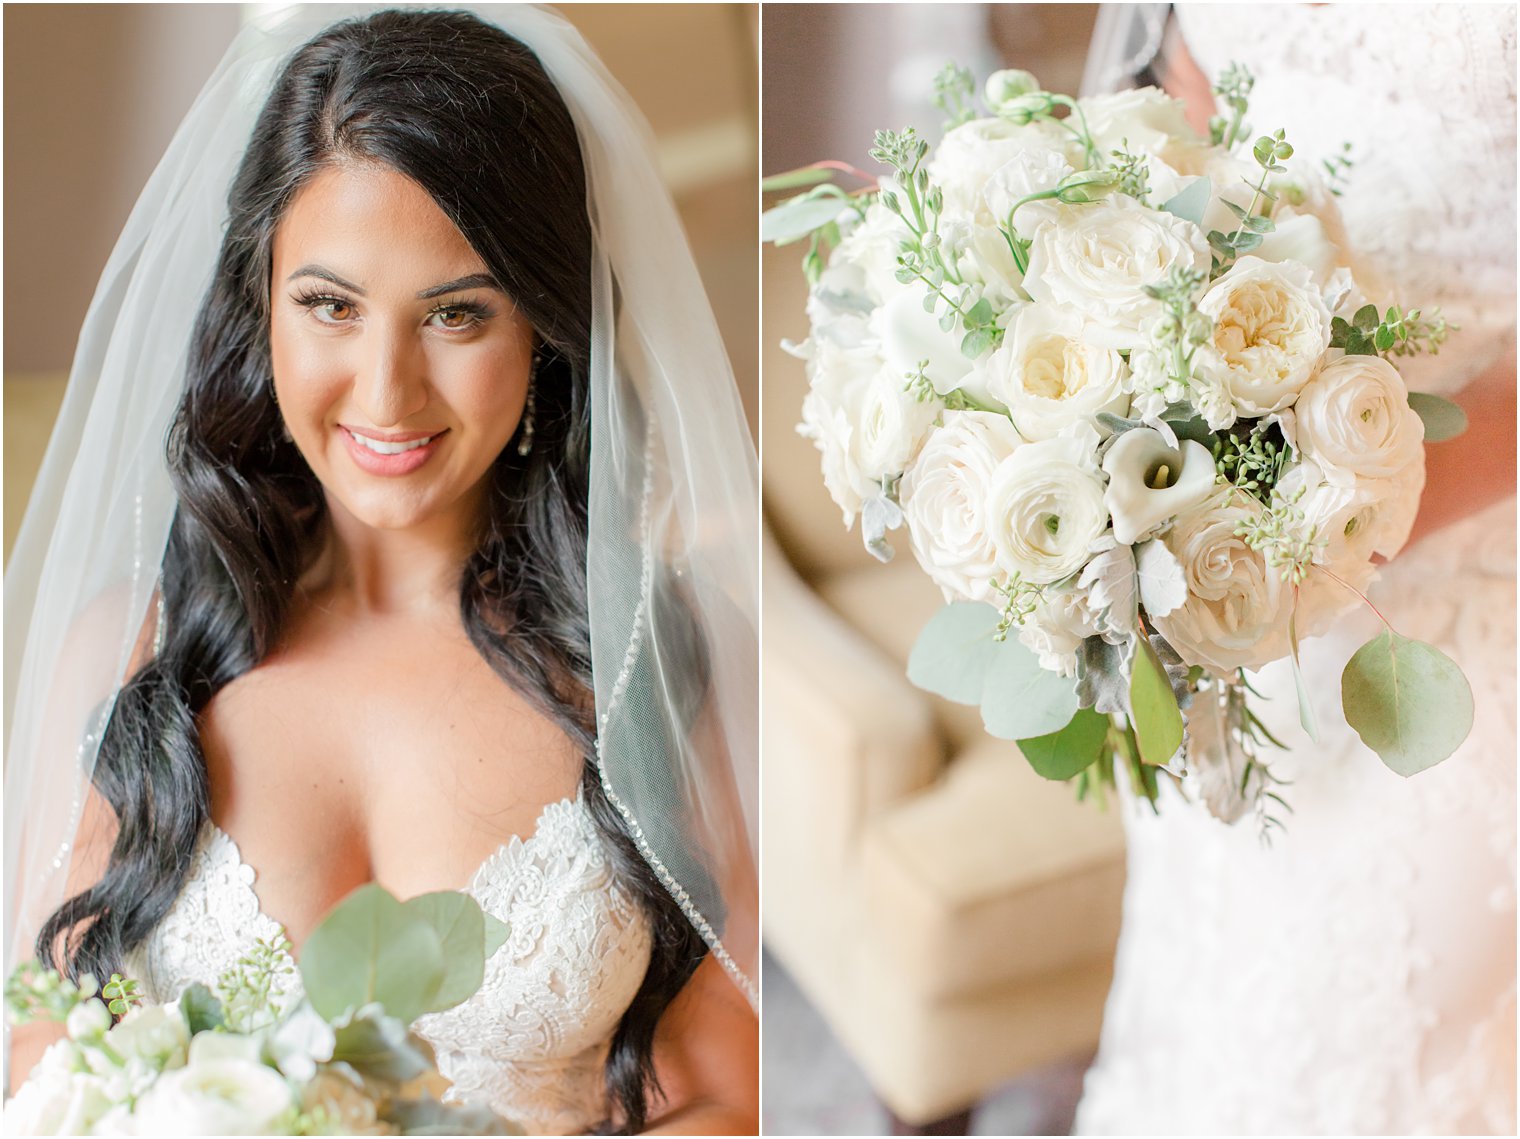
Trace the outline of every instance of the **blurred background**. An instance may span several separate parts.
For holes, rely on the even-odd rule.
[[[8,558],[64,389],[77,335],[96,283],[127,215],[181,119],[244,20],[274,4],[24,4],[4,7],[4,552]],[[665,172],[726,342],[752,428],[758,431],[757,292],[757,82],[758,10],[755,4],[570,4],[563,9],[651,121]]]
[[[763,753],[764,1131],[768,1134],[1063,1134],[1069,1130],[1084,1071],[1096,1048],[1118,927],[1123,878],[1123,839],[1117,812],[1075,803],[1070,788],[1035,777],[1012,744],[985,736],[976,710],[949,704],[907,684],[905,660],[920,628],[943,600],[898,537],[898,558],[884,567],[868,555],[825,492],[814,447],[794,432],[807,382],[803,364],[780,346],[807,337],[801,244],[762,252],[763,481],[766,524]],[[937,142],[943,116],[930,102],[933,77],[952,60],[985,77],[1000,66],[1029,69],[1052,91],[1078,93],[1097,5],[1057,4],[766,5],[763,21],[763,174],[771,175],[829,158],[880,173],[868,156],[875,130],[911,125]]]

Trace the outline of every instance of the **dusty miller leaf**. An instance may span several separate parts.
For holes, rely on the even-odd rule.
[[[1187,585],[1182,565],[1165,543],[1158,539],[1152,539],[1136,548],[1135,561],[1138,573],[1139,596],[1148,614],[1154,617],[1167,615],[1183,604],[1187,597]]]
[[[1125,638],[1133,632],[1137,617],[1136,566],[1133,548],[1117,544],[1111,548],[1094,556],[1084,569],[1078,581],[1078,587],[1087,593],[1089,607],[1099,615],[1100,627],[1106,631]]]
[[[1102,713],[1129,714],[1129,694],[1131,657],[1134,650],[1134,640],[1130,639],[1119,645],[1114,645],[1099,636],[1085,638],[1077,652],[1077,696],[1081,706]]]

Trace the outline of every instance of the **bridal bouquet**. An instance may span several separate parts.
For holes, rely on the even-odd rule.
[[[299,972],[305,997],[290,999],[295,983],[287,942],[261,943],[210,987],[195,983],[169,1005],[146,1005],[137,997],[135,982],[114,974],[104,987],[87,975],[76,985],[32,962],[16,970],[6,984],[6,1004],[13,1021],[64,1021],[69,1036],[51,1045],[3,1112],[7,1134],[163,1135],[168,1134],[402,1134],[504,1135],[522,1133],[486,1110],[441,1104],[431,1093],[441,1083],[430,1047],[408,1027],[420,1015],[453,1007],[470,997],[482,982],[484,961],[505,938],[506,928],[466,895],[444,891],[401,903],[379,886],[361,887],[332,910],[303,946]]]
[[[1078,100],[1044,91],[1026,71],[997,72],[983,88],[988,114],[977,116],[970,73],[949,66],[936,85],[949,130],[935,149],[912,130],[878,133],[872,157],[890,170],[878,180],[833,162],[769,179],[769,189],[808,189],[766,213],[763,236],[778,243],[807,239],[811,336],[793,350],[806,360],[810,383],[800,430],[818,446],[828,492],[881,561],[893,556],[888,532],[905,527],[914,557],[950,602],[925,628],[908,663],[915,684],[980,708],[988,732],[1014,741],[1041,776],[1077,780],[1080,795],[1112,785],[1116,762],[1153,804],[1164,771],[1230,822],[1253,810],[1267,826],[1278,795],[1261,747],[1274,741],[1248,704],[1250,670],[1298,653],[1300,639],[1326,631],[1407,540],[1424,484],[1423,442],[1456,434],[1465,424],[1454,404],[1406,391],[1397,358],[1438,348],[1449,332],[1439,315],[1370,304],[1354,274],[1333,201],[1350,160],[1341,154],[1315,170],[1286,166],[1294,151],[1281,130],[1253,139],[1245,122],[1252,77],[1232,67],[1214,88],[1224,110],[1205,139],[1187,126],[1181,103],[1152,88]],[[1471,727],[1472,693],[1453,661],[1387,627],[1346,665],[1341,692],[1346,719],[1393,770],[1408,776],[1449,756]],[[1300,717],[1314,737],[1313,708],[1299,676]],[[868,182],[853,193],[834,183],[842,173]]]

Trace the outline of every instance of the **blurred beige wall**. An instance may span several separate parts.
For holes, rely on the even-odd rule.
[[[4,552],[9,555],[59,401],[80,326],[100,273],[132,205],[186,110],[238,29],[248,6],[235,4],[7,4],[4,8]],[[562,8],[647,115],[655,132],[661,166],[672,189],[723,333],[751,424],[758,425],[757,292],[758,9],[752,4],[570,4]]]

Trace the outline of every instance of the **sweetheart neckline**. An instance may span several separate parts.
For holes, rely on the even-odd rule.
[[[586,811],[583,786],[575,794],[547,803],[536,817],[532,832],[525,837],[517,833],[502,843],[479,864],[465,885],[445,888],[475,898],[481,886],[482,876],[505,856],[516,850],[528,849],[545,837],[547,830],[546,824],[563,811]],[[213,838],[219,837],[225,844],[239,871],[238,879],[253,899],[258,916],[278,928],[280,935],[289,940],[286,926],[268,913],[255,887],[259,877],[259,871],[243,858],[238,842],[208,815],[205,824]],[[295,959],[293,950],[290,955]]]

